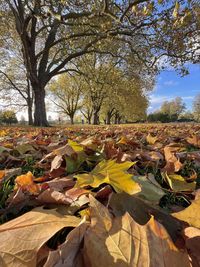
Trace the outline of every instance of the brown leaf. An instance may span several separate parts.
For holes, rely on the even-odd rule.
[[[51,169],[50,172],[53,172],[51,171],[59,169],[63,161],[63,159],[61,155],[59,155],[55,156],[55,157],[52,161],[51,165]]]
[[[38,201],[43,204],[69,204],[73,202],[73,200],[69,197],[68,197],[64,194],[53,189],[51,189],[49,188],[41,193],[37,198]]]
[[[199,229],[192,227],[188,227],[184,230],[184,234],[186,238],[186,246],[189,252],[189,254],[192,260],[192,266],[195,267],[199,267],[200,265],[200,229]]]
[[[83,262],[82,260],[80,263],[80,257],[79,257],[81,253],[80,248],[81,250],[81,244],[83,241],[84,235],[88,225],[87,223],[82,223],[68,234],[68,235],[65,242],[55,251],[50,252],[47,260],[43,267],[47,267],[57,266],[62,267],[84,267]]]
[[[41,163],[47,159],[54,156],[65,156],[63,155],[71,156],[75,154],[76,154],[76,153],[72,147],[68,144],[65,145],[65,146],[58,148],[54,150],[50,153],[45,156],[40,162]]]
[[[188,267],[190,266],[188,257],[186,253],[177,249],[170,238],[164,227],[153,219],[153,216],[146,225],[142,226],[136,223],[131,216],[127,213],[122,217],[111,218],[107,209],[95,200],[91,198],[91,220],[92,227],[89,227],[85,235],[84,246],[85,266],[99,267],[100,266],[110,266],[108,267],[116,266],[120,267],[131,266],[139,266],[144,267],[149,266],[153,267],[157,266],[162,267],[170,266],[177,267]]]
[[[58,191],[62,191],[65,188],[71,188],[75,185],[75,181],[73,181],[73,179],[69,176],[61,178],[56,178],[48,182],[47,183],[49,187]]]
[[[193,135],[192,137],[188,137],[187,140],[188,143],[195,146],[200,148],[200,135]]]
[[[155,219],[165,227],[170,235],[174,242],[179,242],[183,240],[180,234],[180,232],[182,229],[182,225],[177,219],[173,218],[170,214],[166,212],[157,205],[153,206],[146,202],[140,199],[133,195],[131,196],[125,193],[117,194],[113,193],[110,198],[109,201],[108,205],[112,212],[115,216],[123,216],[127,211],[131,216],[138,224],[145,225],[150,219],[152,215],[153,215]]]
[[[0,226],[0,266],[19,267],[35,267],[37,259],[37,253],[40,248],[56,233],[60,230],[65,227],[76,227],[80,223],[80,219],[74,216],[65,216],[61,215],[54,210],[45,210],[41,208],[37,208],[23,215]]]
[[[175,144],[174,145],[173,143],[169,145],[164,147],[164,152],[166,163],[165,167],[163,169],[164,172],[171,173],[177,172],[181,169],[183,165],[180,161],[178,157],[177,159],[176,152],[180,150],[181,148]]]

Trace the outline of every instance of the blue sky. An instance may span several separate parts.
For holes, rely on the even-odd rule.
[[[160,73],[157,78],[157,82],[153,91],[149,94],[150,99],[150,103],[148,111],[148,113],[150,113],[160,108],[161,105],[163,101],[168,100],[168,101],[172,100],[176,97],[178,96],[182,97],[183,100],[186,105],[187,109],[190,110],[192,109],[192,103],[195,96],[196,95],[200,93],[200,65],[189,65],[189,72],[191,73],[186,76],[182,77],[174,70],[167,70]]]

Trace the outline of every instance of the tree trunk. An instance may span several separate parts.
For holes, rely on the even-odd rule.
[[[47,119],[46,113],[45,100],[45,91],[43,87],[38,87],[37,85],[36,89],[34,85],[32,85],[34,92],[34,102],[35,106],[34,117],[34,125],[37,126],[47,126],[45,127],[49,126]]]
[[[32,103],[28,103],[28,125],[33,125],[33,121],[32,110]]]
[[[99,123],[99,112],[97,111],[95,111],[93,115],[93,123],[94,125],[98,125]]]
[[[88,124],[91,124],[91,117],[88,117]]]
[[[70,121],[73,126],[74,123],[74,116],[72,115],[70,115]]]
[[[119,124],[120,117],[118,112],[117,114],[116,112],[114,120],[114,124]]]
[[[33,125],[33,115],[32,110],[33,112],[32,108],[33,110],[33,91],[31,87],[30,81],[27,77],[27,97],[26,102],[27,100],[28,114],[28,123],[29,125]]]
[[[111,120],[112,116],[111,112],[108,112],[107,115],[107,124],[110,125],[111,124]]]

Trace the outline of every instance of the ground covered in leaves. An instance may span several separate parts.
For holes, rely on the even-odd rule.
[[[127,126],[78,126],[63,128],[49,128],[9,127],[1,128],[0,135],[0,266],[16,267],[21,266],[41,266],[96,267],[111,266],[171,267],[200,266],[200,193],[198,189],[200,185],[200,125],[196,124],[147,125],[146,124]]]

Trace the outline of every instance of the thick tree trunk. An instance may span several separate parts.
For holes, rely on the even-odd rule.
[[[74,116],[72,114],[70,117],[70,121],[73,126],[74,123]]]
[[[95,111],[93,115],[93,123],[94,125],[98,125],[99,123],[99,112],[97,111]]]
[[[34,102],[35,106],[34,115],[34,125],[37,126],[42,126],[46,127],[49,126],[47,119],[46,113],[45,100],[45,91],[43,87],[36,87],[36,88],[32,85],[33,86],[34,94]]]

